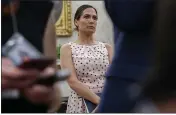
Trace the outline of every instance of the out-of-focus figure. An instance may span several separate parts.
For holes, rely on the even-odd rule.
[[[6,43],[12,35],[13,33],[18,32],[22,34],[25,38],[41,52],[42,52],[46,55],[48,51],[44,51],[50,47],[50,57],[56,59],[56,45],[54,24],[50,16],[53,5],[52,1],[48,0],[49,1],[34,1],[30,0],[26,1],[18,0],[2,0],[2,5],[1,3],[2,9],[1,11],[2,15],[2,46]],[[2,113],[38,113],[53,112],[57,110],[60,104],[59,99],[59,94],[57,89],[53,86],[48,86],[36,84],[34,82],[40,74],[44,74],[46,76],[50,74],[55,72],[55,67],[46,69],[46,71],[40,71],[33,69],[32,70],[26,69],[21,69],[15,66],[12,61],[3,55],[2,58],[2,93],[8,90],[13,89],[17,89],[20,91],[20,95],[18,99],[13,99],[3,95],[2,99]],[[43,46],[45,50],[43,51]],[[43,45],[44,41],[44,46]]]
[[[154,27],[153,34],[153,39],[155,39],[157,48],[156,49],[156,64],[155,68],[156,68],[154,72],[150,73],[150,76],[146,83],[142,89],[142,94],[144,97],[137,104],[134,110],[134,112],[145,113],[176,113],[176,84],[175,86],[176,81],[175,76],[176,76],[175,72],[176,62],[176,32],[176,1],[174,0],[169,0],[167,1],[163,0],[159,0],[157,4],[156,11]]]
[[[175,11],[176,1],[172,0],[167,1],[163,0],[157,0],[159,1],[151,0],[105,0],[106,8],[114,24],[115,38],[115,55],[110,68],[107,74],[107,79],[98,112],[105,113],[111,113],[144,112],[175,112],[176,104],[175,92],[176,90],[174,77],[175,73],[173,69],[175,68],[176,38],[176,25],[175,27],[176,19],[176,15]],[[150,80],[145,85],[145,81],[149,79]]]
[[[115,45],[114,57],[106,76],[106,81],[104,90],[101,98],[101,102],[99,107],[98,112],[105,113],[118,113],[129,112],[134,106],[138,98],[138,95],[140,91],[140,87],[138,83],[143,81],[148,76],[147,73],[153,70],[153,54],[155,53],[153,49],[154,47],[154,43],[151,34],[153,19],[155,0],[105,0],[105,6],[110,17],[113,23],[114,27],[115,39],[114,37]]]

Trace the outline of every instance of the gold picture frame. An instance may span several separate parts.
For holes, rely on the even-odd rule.
[[[67,36],[71,36],[72,34],[72,19],[71,15],[72,17],[71,2],[70,0],[63,0],[62,3],[62,8],[61,15],[58,20],[57,20],[55,24],[56,32],[56,36],[62,36],[66,37]]]

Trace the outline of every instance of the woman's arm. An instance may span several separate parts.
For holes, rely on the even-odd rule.
[[[86,99],[92,102],[92,103],[99,104],[100,98],[99,96],[98,96],[94,93],[87,87],[77,79],[77,78],[74,66],[72,60],[71,48],[70,48],[69,44],[66,44],[62,46],[61,49],[61,58],[60,56],[61,62],[61,66],[62,70],[64,68],[66,68],[71,70],[71,75],[68,79],[68,83],[71,88],[81,96]]]
[[[113,49],[111,45],[106,43],[105,45],[108,52],[109,63],[111,64],[112,63],[113,53]]]

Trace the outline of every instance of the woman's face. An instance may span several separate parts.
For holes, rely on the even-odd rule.
[[[97,19],[98,19],[97,16],[96,11],[92,8],[88,8],[84,10],[79,20],[75,20],[75,24],[78,28],[78,31],[84,32],[88,34],[92,34],[96,31]]]

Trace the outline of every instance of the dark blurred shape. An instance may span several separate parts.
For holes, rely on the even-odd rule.
[[[17,24],[19,32],[22,33],[25,38],[41,52],[43,51],[42,45],[42,41],[43,35],[49,15],[51,11],[53,4],[49,0],[41,1],[34,1],[30,0],[26,1],[20,0],[14,0],[19,2],[19,8],[16,12]],[[12,19],[11,14],[7,15],[2,11],[2,26],[1,24],[2,30],[2,45],[6,43],[8,39],[12,36],[13,32]],[[9,5],[7,1],[5,5]],[[0,5],[3,6],[3,4]]]
[[[155,71],[152,73],[150,73],[149,77],[144,86],[142,95],[144,95],[144,99],[142,99],[142,101],[137,104],[136,111],[134,112],[149,113],[176,113],[176,78],[175,80],[176,74],[175,70],[176,64],[176,1],[174,0],[160,0],[158,1],[157,2],[156,13],[154,26],[153,37],[155,39],[157,48],[156,46]]]
[[[153,70],[154,58],[155,51],[154,48],[154,41],[151,35],[151,31],[153,26],[154,9],[156,4],[156,0],[105,0],[105,6],[108,13],[113,23],[114,27],[114,40],[115,38],[114,57],[112,63],[110,66],[106,75],[106,82],[103,93],[101,97],[101,101],[98,112],[105,113],[127,113],[131,111],[138,99],[140,92],[140,88],[139,83],[143,81],[148,77],[148,73]]]
[[[14,5],[13,8],[15,12],[16,17],[18,29],[19,32],[23,34],[23,36],[41,52],[43,51],[42,41],[44,33],[45,28],[52,8],[53,4],[50,0],[41,1],[25,0],[26,1],[20,0],[2,0],[2,5],[1,3],[2,8],[1,10],[2,18],[1,16],[2,22],[2,26],[1,24],[2,30],[2,45],[3,45],[7,42],[14,32],[13,30],[12,19],[11,15],[9,11],[9,7],[10,3],[8,2],[12,1],[15,3]],[[4,113],[46,113],[48,108],[46,105],[36,104],[34,104],[30,102],[22,95],[21,94],[19,99],[1,99],[2,103],[1,109],[3,114]],[[18,6],[15,5],[16,4],[18,4]]]
[[[156,39],[157,50],[156,63],[156,70],[152,76],[151,74],[151,78],[147,83],[144,90],[145,95],[152,97],[153,100],[158,101],[162,100],[166,100],[173,97],[176,98],[176,89],[175,85],[176,81],[175,78],[176,74],[175,70],[176,64],[176,1],[174,0],[159,0],[158,3],[158,9],[157,13],[155,26],[154,33],[154,39]]]

